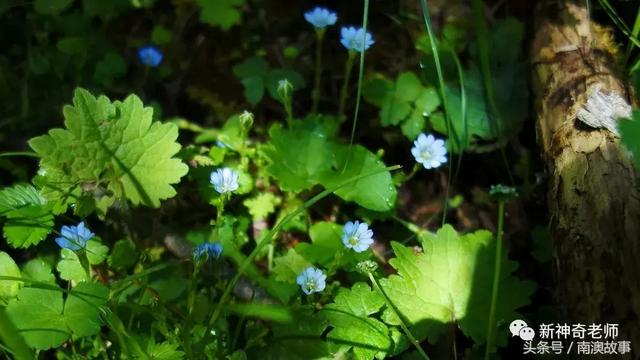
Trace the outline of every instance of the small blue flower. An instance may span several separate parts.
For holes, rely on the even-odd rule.
[[[80,222],[77,226],[62,226],[61,230],[60,232],[61,236],[55,239],[56,243],[62,248],[68,249],[73,251],[77,251],[81,249],[85,248],[88,241],[96,235],[86,228],[84,222]]]
[[[425,169],[429,169],[436,168],[447,162],[447,156],[446,158],[447,151],[444,140],[438,139],[431,135],[420,134],[414,142],[414,147],[410,150],[416,161],[424,166]]]
[[[138,55],[139,59],[143,65],[150,67],[156,67],[162,62],[163,58],[163,54],[158,48],[153,45],[148,45],[141,47],[138,51]]]
[[[315,292],[321,292],[325,289],[326,283],[326,275],[319,269],[312,267],[307,267],[302,273],[297,276],[296,282],[301,288],[304,293],[308,295]]]
[[[343,27],[341,30],[341,43],[347,50],[359,52],[366,50],[375,43],[372,36],[369,32],[364,33],[364,29],[360,28],[350,27]],[[365,38],[365,42],[366,43],[362,44],[363,38]]]
[[[325,8],[319,7],[315,7],[314,9],[305,13],[304,16],[307,22],[311,23],[314,27],[318,29],[322,29],[330,25],[334,25],[337,21],[337,17],[336,13],[329,10]]]
[[[345,225],[343,230],[342,241],[345,247],[352,249],[359,253],[364,251],[368,249],[373,242],[373,231],[369,229],[368,224],[357,221],[353,222],[347,222]]]
[[[193,251],[193,257],[195,261],[218,259],[222,252],[223,248],[220,243],[213,243],[205,242],[197,245]]]
[[[223,168],[215,170],[211,173],[210,178],[210,182],[218,193],[223,194],[235,191],[239,188],[238,181],[238,174],[233,170],[229,168]]]

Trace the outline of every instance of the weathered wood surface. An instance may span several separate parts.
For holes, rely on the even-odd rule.
[[[632,341],[633,358],[640,358],[640,202],[639,179],[628,154],[615,134],[609,130],[591,128],[577,119],[576,115],[595,86],[600,86],[604,92],[618,94],[632,104],[634,100],[617,71],[618,53],[610,32],[592,22],[583,4],[569,1],[551,1],[542,3],[536,13],[535,34],[531,49],[533,86],[536,99],[538,141],[549,172],[548,201],[551,215],[550,228],[556,254],[556,302],[573,323],[620,323],[620,338]]]

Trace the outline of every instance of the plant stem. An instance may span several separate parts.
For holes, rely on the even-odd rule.
[[[356,106],[354,112],[354,116],[351,134],[350,139],[350,145],[352,145],[354,141],[358,118],[361,98],[362,82],[363,81],[364,69],[365,50],[364,47],[360,53],[359,66],[358,81],[358,85],[356,99]],[[364,0],[364,4],[362,26],[363,32],[362,45],[366,44],[366,39],[368,23],[369,0]],[[345,164],[345,170],[346,168],[346,162]]]
[[[25,342],[22,336],[6,314],[3,308],[0,308],[0,338],[3,342],[11,351],[16,360],[32,360],[36,358]]]
[[[322,71],[322,48],[325,31],[325,29],[316,29],[316,34],[315,71],[314,88],[312,94],[313,101],[312,106],[312,113],[315,114],[317,113],[320,99],[321,75]]]
[[[485,360],[489,360],[491,351],[494,345],[495,320],[497,301],[499,290],[499,283],[501,270],[502,250],[502,243],[504,223],[505,203],[504,199],[499,200],[498,221],[498,226],[496,240],[496,247],[494,271],[491,302],[489,316],[487,334],[487,340],[485,352]]]
[[[256,246],[247,257],[243,260],[234,276],[226,286],[209,320],[203,338],[200,343],[203,349],[211,335],[211,331],[215,325],[234,288],[246,270],[260,252],[267,244],[271,243],[272,239],[279,233],[283,226],[307,209],[322,199],[343,187],[354,182],[385,171],[392,171],[401,167],[399,166],[392,166],[387,168],[352,177],[332,188],[325,190],[308,200],[294,211],[290,213],[277,223]]]
[[[184,347],[187,354],[187,358],[193,358],[192,350],[191,341],[192,318],[192,314],[195,301],[195,297],[197,288],[197,275],[199,268],[198,264],[194,260],[194,267],[191,278],[188,295],[187,304],[187,316],[184,327],[183,332],[184,340]]]
[[[338,112],[339,115],[344,115],[344,111],[348,90],[348,86],[349,80],[354,63],[356,52],[352,51],[349,51],[347,61],[345,65],[345,71],[343,83],[340,94],[340,100]]]
[[[429,360],[429,358],[425,351],[422,348],[419,343],[408,328],[395,306],[387,296],[386,294],[379,285],[378,281],[375,278],[371,272],[368,272],[369,279],[371,280],[372,285],[376,290],[383,298],[389,309],[397,316],[400,321],[400,325],[403,331],[408,338],[411,343],[417,350],[423,359]]]

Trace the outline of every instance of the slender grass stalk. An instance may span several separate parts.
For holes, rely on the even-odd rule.
[[[15,156],[15,157],[19,156],[32,157],[38,158],[40,156],[34,152],[24,151],[16,151],[14,152],[4,152],[0,153],[0,157],[11,157]]]
[[[421,0],[421,6],[423,18],[429,39],[438,79],[440,95],[441,95],[445,115],[445,119],[448,137],[454,141],[460,148],[460,142],[456,132],[452,125],[451,120],[448,101],[446,94],[446,86],[439,56],[438,42],[433,29],[427,0]],[[442,224],[446,223],[448,209],[449,193],[452,179],[451,174],[452,173],[451,166],[449,166],[449,176],[447,180],[447,187],[444,200],[443,211]]]
[[[256,246],[240,265],[235,275],[226,286],[208,322],[208,326],[200,343],[202,349],[206,346],[207,342],[211,336],[211,332],[223,309],[229,299],[234,288],[246,270],[263,248],[270,243],[275,236],[279,233],[283,226],[307,209],[322,199],[347,185],[367,177],[375,175],[382,172],[395,170],[400,168],[398,165],[352,177],[340,184],[332,188],[325,190],[308,200],[302,205],[279,221]]]
[[[340,95],[340,99],[338,111],[338,115],[344,115],[344,110],[348,93],[348,86],[349,80],[354,63],[356,53],[353,51],[349,51],[347,60],[345,64],[345,70],[343,84],[341,88]]]
[[[598,0],[600,4],[605,10],[605,11],[611,19],[618,27],[623,33],[635,46],[640,47],[640,40],[635,36],[634,36],[632,32],[621,17],[617,13],[613,7],[608,0]],[[634,23],[634,30],[636,26]],[[638,21],[636,18],[636,22]]]
[[[409,329],[401,315],[395,306],[380,286],[377,280],[373,275],[372,272],[367,272],[372,285],[376,290],[383,298],[387,306],[396,316],[400,321],[400,325],[403,331],[411,343],[416,349],[423,359],[428,360],[430,359],[424,350],[420,345],[420,343],[413,335]]]
[[[27,345],[22,336],[6,314],[4,309],[0,307],[0,338],[4,344],[8,347],[16,360],[34,360],[36,357]]]
[[[453,183],[455,183],[458,177],[462,162],[463,152],[466,147],[468,140],[468,130],[467,107],[467,98],[466,93],[464,72],[459,58],[453,47],[449,47],[450,51],[455,63],[460,84],[461,104],[460,102],[461,110],[461,115],[463,123],[463,132],[462,137],[460,141],[460,152],[457,160],[455,174],[453,178]]]
[[[365,50],[363,48],[360,53],[359,64],[358,83],[357,87],[356,102],[356,106],[354,112],[354,116],[351,134],[350,139],[350,145],[352,145],[354,141],[356,128],[358,120],[361,97],[361,91],[363,79],[364,71]],[[368,26],[369,0],[364,0],[363,21],[362,19],[363,37],[361,42],[365,47],[366,41],[366,37]],[[346,162],[345,167],[346,169]]]
[[[497,301],[499,290],[499,283],[501,270],[502,250],[502,242],[504,225],[505,205],[505,199],[499,199],[498,222],[498,226],[496,240],[496,247],[495,258],[494,273],[492,289],[492,293],[488,323],[487,328],[487,339],[485,353],[485,360],[490,360],[490,354],[494,346],[495,336],[495,321]]]
[[[187,316],[183,330],[183,341],[186,354],[188,358],[193,358],[192,349],[191,339],[192,321],[192,317],[196,294],[197,288],[197,275],[199,271],[199,264],[196,262],[194,262],[194,267],[189,284],[187,304]]]
[[[473,7],[477,41],[480,60],[480,66],[486,95],[492,120],[490,123],[491,131],[493,136],[498,139],[501,133],[502,135],[501,115],[495,99],[495,95],[492,78],[490,60],[490,47],[488,41],[489,33],[484,14],[484,4],[483,0],[473,0]],[[504,150],[501,146],[500,150],[503,162],[512,186],[515,182]]]
[[[633,27],[631,33],[634,38],[638,38],[638,36],[640,33],[640,8],[639,6],[636,16]],[[625,64],[628,64],[634,45],[634,43],[630,41],[629,41],[627,45],[627,46],[625,54]]]
[[[312,94],[312,113],[315,114],[317,113],[320,99],[321,77],[322,71],[322,52],[325,29],[316,29],[316,39],[315,62],[315,67],[314,88]]]

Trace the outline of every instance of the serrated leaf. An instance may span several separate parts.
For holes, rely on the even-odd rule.
[[[118,196],[128,198],[134,205],[141,204],[157,208],[162,200],[175,196],[175,189],[170,185],[178,183],[188,170],[187,166],[173,156],[180,150],[180,145],[175,142],[178,135],[177,126],[171,123],[163,124],[152,121],[152,109],[144,106],[137,96],[131,95],[122,102],[118,101],[112,103],[104,96],[95,97],[83,89],[76,89],[72,105],[65,106],[63,110],[66,129],[51,129],[48,134],[31,139],[28,143],[41,158],[41,171],[44,175],[46,190],[45,196],[60,198],[67,189],[73,189],[82,184],[96,184],[108,181],[107,189]]]
[[[147,347],[147,352],[152,360],[180,360],[184,358],[185,353],[179,350],[178,349],[180,345],[168,342],[158,343],[150,342]]]
[[[0,276],[5,276],[21,278],[21,274],[20,270],[13,259],[5,252],[0,251]],[[5,300],[5,301],[12,298],[16,296],[22,284],[20,281],[10,280],[0,280],[0,299]]]
[[[264,220],[271,214],[275,211],[275,206],[279,204],[281,200],[277,197],[271,193],[262,193],[252,198],[247,199],[243,201],[244,206],[247,207],[248,210],[254,221],[255,220]]]
[[[88,276],[86,271],[82,265],[78,256],[76,253],[68,249],[61,249],[61,258],[58,263],[56,268],[59,273],[61,278],[68,281],[74,281],[79,282],[88,280]]]
[[[352,347],[357,359],[374,359],[378,353],[389,353],[394,349],[390,331],[385,324],[370,316],[378,312],[384,304],[384,299],[364,283],[355,283],[350,290],[341,288],[333,303],[326,306],[320,313],[328,320],[329,326],[334,328],[327,334],[327,339],[339,345]]]
[[[42,195],[33,186],[29,185],[18,184],[0,191],[0,215],[7,217],[3,229],[3,233],[9,244],[14,247],[28,247],[36,244],[44,240],[51,231],[53,226],[53,217],[50,207]]]
[[[285,255],[278,258],[274,259],[274,263],[273,272],[276,276],[276,280],[289,283],[296,283],[297,276],[305,269],[310,266],[310,263],[293,249],[289,249]]]
[[[23,265],[22,272],[23,277],[33,280],[41,282],[50,283],[55,283],[56,279],[52,271],[52,265],[46,262],[41,258],[39,257],[29,261]]]
[[[460,236],[451,226],[446,225],[434,235],[426,235],[423,239],[422,244],[424,253],[416,255],[414,250],[397,243],[391,243],[397,257],[389,261],[398,273],[380,281],[384,290],[403,317],[412,325],[414,333],[420,340],[426,337],[433,342],[452,320],[456,322],[465,334],[478,343],[485,342],[491,295],[496,243],[491,233],[483,230]],[[515,310],[527,304],[535,288],[533,283],[517,279],[511,275],[517,266],[514,262],[507,260],[505,255],[502,260],[502,267],[496,323],[508,323],[519,316]],[[502,334],[500,341],[506,340],[506,334]]]
[[[102,263],[106,257],[108,253],[109,249],[107,246],[103,245],[101,241],[97,238],[93,238],[87,242],[86,252],[88,260],[91,265],[96,265]]]

